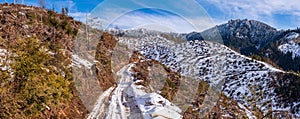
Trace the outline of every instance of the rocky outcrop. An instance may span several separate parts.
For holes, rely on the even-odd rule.
[[[104,33],[101,38],[96,50],[96,54],[95,59],[99,62],[97,63],[96,64],[96,68],[97,78],[99,82],[100,87],[104,90],[105,90],[111,87],[116,84],[112,71],[111,62],[111,53],[110,53],[114,48],[117,42],[115,38],[111,35],[107,33]]]

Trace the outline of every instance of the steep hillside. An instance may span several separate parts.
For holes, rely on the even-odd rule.
[[[211,34],[213,29],[217,29],[223,40],[223,43],[227,46],[237,48],[241,53],[245,54],[249,54],[255,51],[255,49],[257,50],[266,45],[270,42],[278,35],[280,35],[280,32],[268,25],[258,21],[252,20],[246,20],[248,19],[241,20],[237,19],[239,20],[232,20],[228,21],[228,23],[220,25],[217,26],[208,30],[204,31],[200,33],[194,33],[187,35],[187,40],[191,40],[196,39],[200,40],[203,39],[202,36],[207,35],[212,36],[216,34]]]
[[[298,72],[300,71],[300,57],[299,55],[300,47],[299,41],[300,37],[299,36],[300,30],[287,30],[289,31],[285,31],[283,35],[282,33],[282,37],[279,37],[272,42],[267,46],[261,49],[259,53],[256,53],[262,58],[269,59],[283,69],[287,71],[291,71]]]
[[[103,107],[102,110],[95,108],[95,113],[91,113],[88,117],[111,117],[118,118],[127,117],[138,118],[142,117],[147,118],[161,117],[170,118],[174,115],[181,118],[200,118],[201,115],[207,118],[275,118],[285,117],[288,118],[295,117],[299,117],[299,95],[300,80],[298,75],[286,72],[275,68],[269,64],[246,57],[218,43],[198,40],[178,43],[163,36],[146,30],[129,30],[127,31],[112,31],[112,33],[116,33],[118,41],[118,48],[123,48],[126,55],[116,55],[115,60],[120,59],[124,62],[129,61],[129,65],[122,65],[117,74],[119,78],[116,79],[117,84],[114,90],[107,90],[108,95],[104,95],[99,100],[107,97],[104,102],[96,103],[95,107]],[[112,102],[108,106],[104,106],[105,102]],[[112,55],[116,51],[120,50],[113,50]]]
[[[226,23],[207,30],[200,33],[195,32],[185,35],[187,40],[211,40],[209,39],[204,39],[203,36],[206,36],[206,38],[212,38],[219,34],[213,34],[213,31],[217,30],[220,35],[221,35],[223,44],[240,53],[269,63],[275,66],[277,66],[287,71],[291,70],[292,71],[299,72],[300,68],[298,52],[299,42],[297,34],[300,33],[299,29],[293,30],[288,30],[284,31],[284,30],[279,31],[276,29],[268,25],[258,21],[252,20],[246,20],[248,19],[241,20],[231,20]]]
[[[80,27],[81,23],[76,21],[69,17],[55,12],[35,7],[31,7],[23,5],[16,5],[0,4],[0,32],[1,36],[0,49],[1,60],[0,70],[1,74],[0,81],[0,106],[0,118],[63,118],[67,117],[74,118],[84,118],[88,112],[78,96],[77,91],[74,86],[74,80],[72,74],[71,64],[72,60],[71,55],[73,47],[73,41]]]

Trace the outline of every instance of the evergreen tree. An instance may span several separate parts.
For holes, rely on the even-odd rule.
[[[61,12],[63,12],[61,13],[65,15],[65,9],[63,7]]]
[[[25,39],[18,39],[14,45],[7,50],[11,53],[9,58],[11,61],[9,65],[13,73],[13,77],[10,77],[7,71],[0,70],[1,78],[0,82],[2,86],[0,90],[0,118],[17,117],[24,118],[28,116],[37,117],[42,114],[45,110],[54,110],[58,108],[67,104],[63,103],[68,100],[72,97],[71,89],[70,88],[71,82],[54,69],[53,66],[48,64],[51,58],[47,53],[48,52],[48,48],[35,38],[29,38]]]
[[[69,11],[69,8],[67,6],[65,9],[65,15],[68,15]]]

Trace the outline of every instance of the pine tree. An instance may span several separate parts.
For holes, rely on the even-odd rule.
[[[68,7],[66,7],[65,10],[65,15],[68,15],[69,11]]]
[[[29,116],[33,117],[41,115],[43,111],[52,109],[56,109],[66,105],[64,102],[68,100],[72,97],[70,86],[71,82],[63,77],[60,72],[56,71],[52,66],[48,64],[51,58],[47,53],[47,46],[43,45],[38,39],[34,38],[28,38],[24,39],[18,39],[12,47],[8,48],[8,50],[10,53],[9,58],[11,61],[9,65],[14,73],[12,78],[12,82],[8,80],[3,80],[10,77],[3,77],[6,72],[0,71],[0,73],[3,79],[0,80],[2,86],[0,90],[0,106],[0,118],[12,117],[25,118]],[[5,96],[6,98],[1,97]],[[4,112],[11,112],[7,113]]]
[[[61,13],[65,15],[65,9],[63,7],[61,12],[63,12]]]

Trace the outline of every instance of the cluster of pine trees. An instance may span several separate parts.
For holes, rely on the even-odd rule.
[[[8,48],[8,62],[2,65],[6,65],[9,67],[8,69],[0,68],[0,118],[15,117],[36,117],[42,115],[44,111],[49,110],[47,111],[55,110],[61,106],[65,106],[67,101],[72,97],[72,91],[71,86],[72,80],[67,78],[59,72],[50,64],[51,60],[47,46],[42,44],[42,42],[36,38],[26,38],[24,39],[19,39],[12,45]]]

